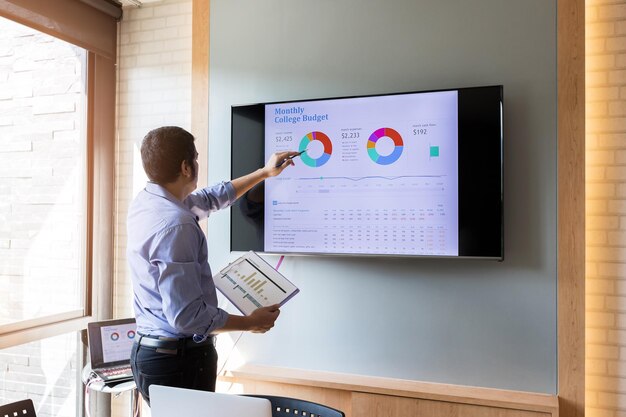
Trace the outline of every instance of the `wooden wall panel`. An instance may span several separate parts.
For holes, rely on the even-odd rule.
[[[302,399],[326,405],[343,411],[347,417],[406,417],[411,416],[430,417],[557,417],[559,412],[555,409],[549,412],[477,405],[455,402],[439,401],[398,396],[336,390],[323,388],[258,381],[239,381],[244,393],[249,394],[261,394],[282,396]]]
[[[248,394],[269,394],[303,399],[327,405],[342,410],[347,417],[402,417],[409,416],[432,417],[460,417],[464,416],[481,417],[558,417],[558,402],[555,396],[543,394],[431,383],[326,372],[249,365],[245,365],[239,369],[220,376],[220,382],[231,383],[230,388],[237,386],[236,392],[242,391]]]
[[[210,0],[193,0],[192,7],[192,80],[191,103],[191,132],[196,140],[196,147],[199,157],[198,188],[206,187],[208,182],[208,135],[209,125],[208,121],[209,105],[209,30]],[[201,225],[206,233],[206,220]]]
[[[551,417],[550,413],[481,406],[448,402],[406,398],[360,393],[353,393],[352,398],[352,412],[354,417],[405,417],[409,416],[430,417],[463,417],[467,416],[494,417]]]
[[[558,119],[557,123],[558,135],[558,235],[557,269],[558,279],[558,340],[558,387],[561,415],[567,417],[584,417],[585,375],[585,71],[585,3],[581,0],[558,0],[557,19]]]

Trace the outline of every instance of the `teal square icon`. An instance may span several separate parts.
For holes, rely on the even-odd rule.
[[[439,157],[439,146],[431,146],[430,149],[430,157]]]

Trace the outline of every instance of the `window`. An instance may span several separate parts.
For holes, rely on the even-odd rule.
[[[112,300],[113,242],[115,94],[115,67],[118,21],[121,17],[121,5],[115,0],[66,0],[44,1],[2,0],[0,4],[0,300],[0,404],[31,397],[39,415],[60,417],[83,415],[81,369],[85,352],[80,336],[88,321],[111,317]],[[97,416],[110,415],[110,404],[97,404]]]
[[[8,302],[0,303],[0,349],[85,329],[87,321],[112,317],[112,221],[114,190],[115,70],[117,34],[117,22],[121,17],[121,5],[113,0],[61,0],[39,2],[16,0],[2,0],[0,4],[0,174],[0,297]]]
[[[73,417],[81,414],[82,406],[79,401],[81,387],[79,378],[80,348],[80,343],[77,332],[70,333],[0,350],[0,404],[5,404],[29,398],[33,400],[38,417]]]
[[[85,251],[87,190],[86,183],[86,116],[85,107],[87,50],[7,19],[0,18],[0,187],[2,197],[0,204],[0,291],[7,302],[0,304],[0,332],[29,326],[85,316],[86,274]]]

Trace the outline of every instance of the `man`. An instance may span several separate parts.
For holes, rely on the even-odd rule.
[[[269,177],[276,176],[293,163],[289,157],[297,152],[283,152],[272,155],[265,166],[245,176],[196,191],[198,167],[194,136],[180,127],[167,126],[150,131],[144,138],[141,149],[143,167],[150,181],[130,205],[127,226],[128,232],[127,255],[131,273],[134,296],[134,305],[138,334],[131,353],[131,363],[136,384],[144,399],[149,403],[149,385],[156,384],[211,391],[215,390],[217,366],[217,355],[214,344],[215,333],[238,330],[264,333],[272,328],[279,314],[278,305],[256,309],[250,316],[231,315],[217,307],[217,297],[208,260],[206,237],[197,222],[214,211],[228,207],[252,187]]]

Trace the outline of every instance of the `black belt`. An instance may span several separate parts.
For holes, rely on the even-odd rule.
[[[181,338],[179,339],[164,337],[143,335],[139,334],[138,344],[142,346],[160,349],[175,351],[182,348],[187,349],[205,346],[214,344],[214,336],[208,336],[203,342],[194,342],[193,337]]]

